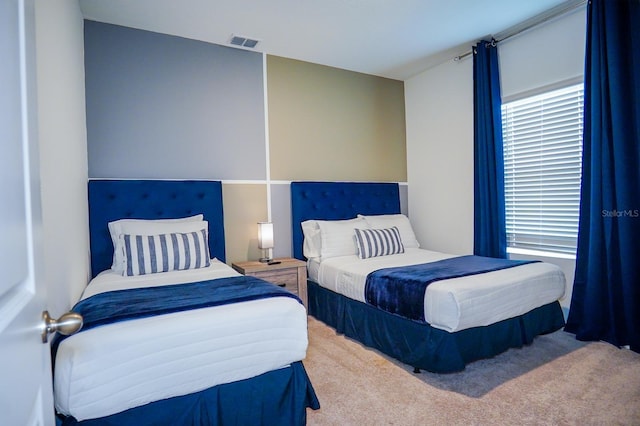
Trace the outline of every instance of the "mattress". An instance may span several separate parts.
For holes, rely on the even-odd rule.
[[[536,262],[502,270],[433,282],[427,288],[424,299],[425,320],[434,327],[450,332],[455,332],[474,327],[484,326],[521,315],[543,305],[559,300],[565,293],[565,275],[559,267],[550,263]],[[383,268],[412,265],[437,261],[456,256],[415,248],[407,248],[403,254],[361,259],[356,255],[335,257],[318,262],[314,260],[308,260],[309,278],[328,289],[358,301],[365,302],[365,284],[367,275],[371,272]]]
[[[250,378],[272,370],[282,368],[305,357],[308,344],[306,310],[296,299],[285,297],[278,297],[174,313],[101,326],[70,336],[61,342],[55,359],[54,382],[55,404],[59,413],[81,420],[107,416],[154,401],[192,393],[218,385]],[[236,271],[220,261],[212,260],[210,268],[128,277],[107,271],[96,276],[84,291],[82,299],[105,291],[192,282],[239,275]]]

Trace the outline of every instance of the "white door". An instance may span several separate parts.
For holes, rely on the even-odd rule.
[[[0,0],[0,425],[54,425],[49,346],[41,341],[42,322],[41,314],[45,306],[45,288],[43,283],[39,178],[35,81],[35,35],[34,0]]]

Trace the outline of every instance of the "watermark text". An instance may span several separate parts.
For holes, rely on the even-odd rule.
[[[636,218],[640,217],[640,209],[616,210],[606,210],[604,209],[601,211],[602,217],[611,218]]]

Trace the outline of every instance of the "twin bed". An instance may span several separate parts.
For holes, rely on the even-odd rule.
[[[558,330],[565,324],[559,300],[564,294],[565,276],[557,266],[541,262],[521,262],[483,258],[472,256],[459,257],[420,249],[407,217],[401,214],[398,184],[388,183],[293,182],[291,188],[293,252],[296,258],[308,261],[308,313],[344,334],[414,367],[440,373],[460,371],[471,361],[491,357],[508,349],[531,343],[535,336]]]
[[[89,182],[90,234],[92,279],[74,310],[84,315],[83,331],[66,338],[57,337],[52,347],[55,353],[54,384],[56,409],[64,425],[189,424],[305,424],[307,407],[319,409],[319,403],[302,364],[308,345],[306,311],[300,300],[290,293],[260,279],[242,276],[225,264],[223,211],[221,183],[209,181],[96,181]],[[121,256],[114,257],[114,247]]]

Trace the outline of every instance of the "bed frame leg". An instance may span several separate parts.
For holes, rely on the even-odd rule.
[[[416,374],[420,374],[421,372],[420,368],[416,367],[414,367],[413,373]]]

